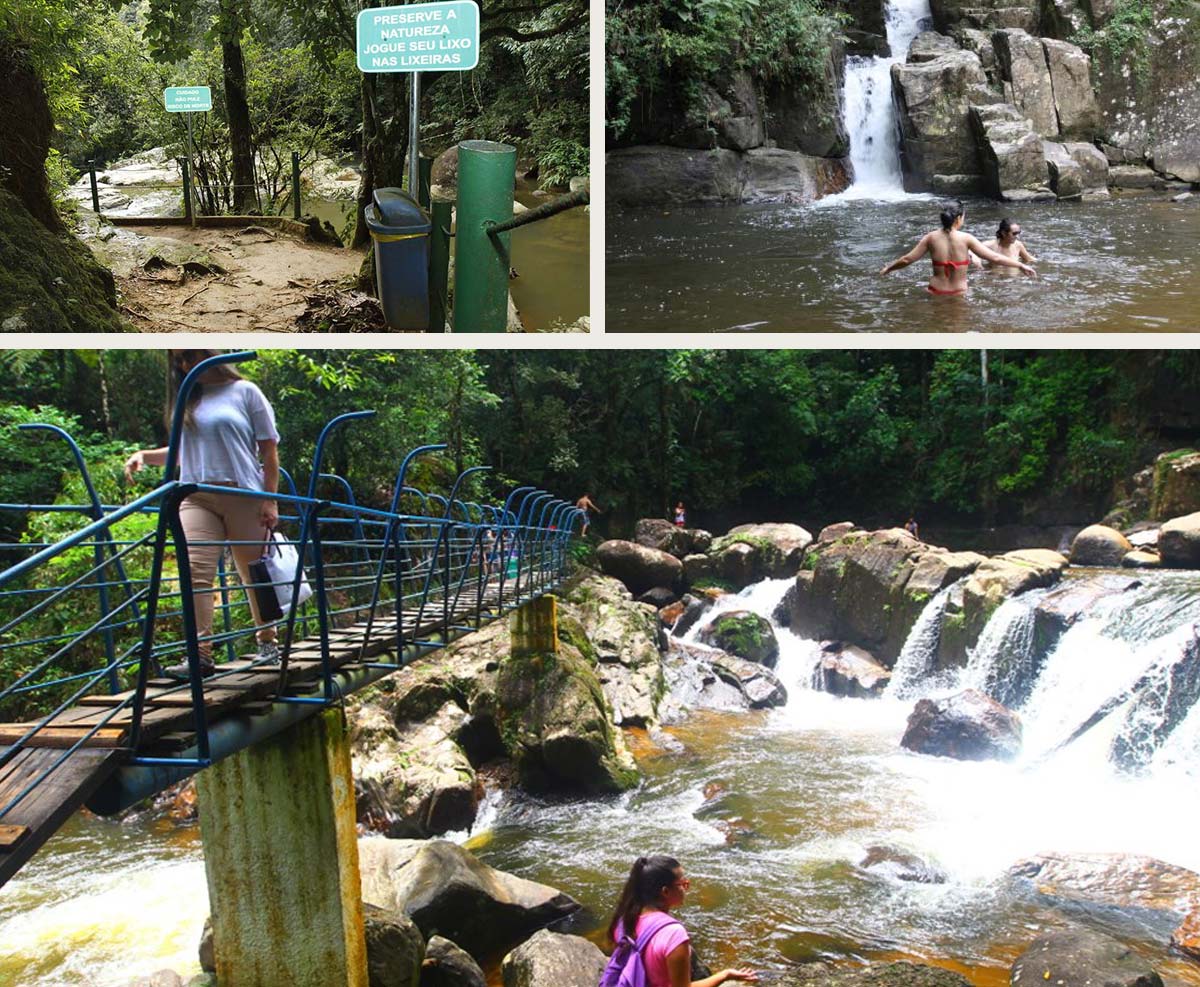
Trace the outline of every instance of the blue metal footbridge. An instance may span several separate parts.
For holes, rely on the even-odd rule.
[[[283,491],[276,495],[174,480],[187,396],[211,365],[253,360],[254,352],[215,356],[194,368],[180,385],[161,485],[125,505],[102,504],[78,445],[56,425],[22,425],[33,442],[49,437],[70,445],[87,496],[84,504],[1,504],[0,510],[80,518],[81,526],[60,538],[0,545],[7,566],[0,574],[0,885],[9,880],[81,805],[100,815],[112,815],[235,753],[246,749],[554,589],[568,574],[570,541],[582,511],[530,485],[517,487],[499,504],[480,504],[459,498],[465,478],[487,466],[466,468],[444,495],[406,485],[410,465],[447,447],[427,444],[406,453],[399,465],[387,508],[360,505],[347,479],[323,471],[324,450],[333,431],[375,413],[355,410],[332,419],[319,434],[304,492],[281,470]],[[204,491],[278,501],[283,531],[299,555],[289,605],[274,623],[281,649],[278,663],[258,658],[247,594],[276,583],[243,585],[221,561],[212,591],[192,587],[188,550],[178,511],[187,496]],[[214,593],[214,622],[207,643],[217,664],[215,674],[204,677],[192,597],[201,591]],[[185,682],[162,675],[162,667],[183,661],[191,673]],[[303,578],[314,590],[310,599],[297,605]]]

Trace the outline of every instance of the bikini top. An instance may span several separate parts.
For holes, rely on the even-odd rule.
[[[941,261],[933,260],[931,263],[934,268],[941,266],[947,268],[968,267],[970,263],[970,257],[961,261],[947,260],[949,261]]]

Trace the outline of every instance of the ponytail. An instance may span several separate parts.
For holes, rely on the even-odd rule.
[[[997,232],[997,239],[1006,235],[1011,231],[1011,218],[1005,217],[1000,220]]]
[[[675,882],[680,865],[675,858],[664,855],[640,856],[634,863],[621,893],[609,925],[609,937],[615,944],[619,928],[623,934],[633,936],[639,916],[646,906],[660,907],[663,888]]]
[[[955,202],[945,204],[940,215],[940,219],[943,230],[949,232],[952,228],[956,220],[964,215],[964,208],[961,200],[955,200]]]

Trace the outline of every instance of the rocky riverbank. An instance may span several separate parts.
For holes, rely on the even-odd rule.
[[[985,196],[1016,202],[1106,197],[1111,193],[1189,195],[1200,183],[1200,98],[1195,66],[1200,44],[1200,12],[1167,0],[1156,0],[1142,16],[1119,4],[998,0],[976,4],[934,0],[931,19],[890,72],[906,191]],[[606,162],[611,202],[625,207],[689,202],[806,202],[843,189],[853,180],[839,95],[848,58],[889,55],[881,2],[848,4],[845,32],[830,45],[827,85],[814,98],[798,99],[780,85],[740,72],[705,83],[690,114],[652,113],[623,146],[610,149]]]

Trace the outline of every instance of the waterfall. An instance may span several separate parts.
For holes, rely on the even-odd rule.
[[[1031,673],[1035,672],[1034,635],[1036,593],[1027,593],[1007,600],[994,612],[969,655],[967,665],[960,679],[959,687],[977,689],[1006,705],[1014,705],[1017,699],[1029,693]]]
[[[893,198],[904,194],[899,156],[898,129],[892,95],[891,65],[905,61],[910,44],[931,16],[929,0],[888,0],[885,7],[886,33],[891,53],[889,57],[869,56],[852,56],[847,59],[843,97],[843,118],[850,141],[850,157],[853,170],[853,184],[846,197]]]
[[[926,604],[908,636],[892,670],[892,676],[885,691],[885,696],[900,699],[914,698],[927,691],[930,685],[929,676],[936,664],[937,651],[940,639],[943,617],[956,583],[939,591]]]

